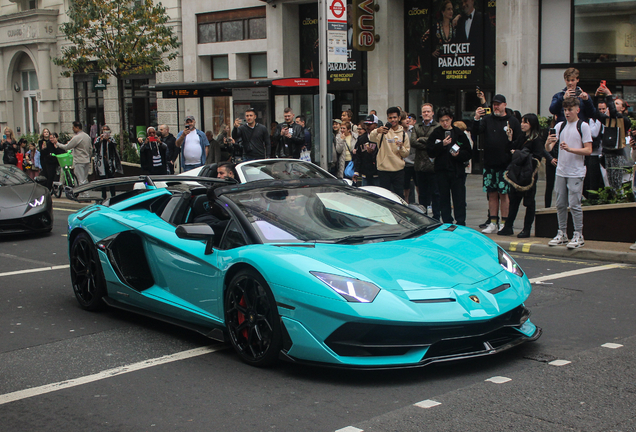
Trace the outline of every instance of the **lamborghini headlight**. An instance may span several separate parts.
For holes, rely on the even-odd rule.
[[[45,196],[43,194],[41,197],[29,202],[29,206],[32,208],[34,208],[44,204],[45,200]]]
[[[516,275],[523,278],[524,273],[518,265],[507,252],[500,248],[498,250],[498,257],[500,265],[507,271]]]
[[[372,302],[380,291],[379,287],[372,283],[359,280],[359,279],[350,278],[336,275],[312,271],[310,273],[319,279],[349,302],[361,302],[363,303]]]

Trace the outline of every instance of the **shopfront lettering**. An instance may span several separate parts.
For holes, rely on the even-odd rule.
[[[442,68],[457,67],[466,67],[464,66],[475,67],[475,56],[458,56],[456,57],[442,57],[438,58],[438,67]]]
[[[9,30],[8,33],[8,37],[11,37],[22,36],[22,29],[18,29],[16,30]]]
[[[419,15],[427,15],[429,10],[427,9],[411,9],[410,11],[409,9],[408,15],[412,16]]]
[[[355,71],[357,68],[357,63],[354,61],[350,61],[346,63],[329,63],[328,66],[328,70],[329,72],[336,71],[344,71],[348,70]]]
[[[29,25],[23,25],[18,28],[15,28],[7,30],[7,34],[8,38],[15,39],[33,39],[38,37],[38,29]]]
[[[444,44],[443,47],[443,54],[466,54],[470,53],[470,43],[459,43],[457,44]]]
[[[307,25],[315,25],[319,22],[318,21],[317,19],[311,19],[307,18],[301,23],[306,26]]]

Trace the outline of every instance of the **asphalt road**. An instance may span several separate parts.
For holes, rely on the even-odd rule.
[[[71,289],[65,236],[67,211],[56,210],[55,230],[48,236],[0,239],[0,431],[340,431],[483,431],[512,429],[527,431],[623,431],[636,430],[636,374],[636,323],[634,319],[636,268],[523,254],[516,257],[532,281],[546,278],[536,285],[527,304],[533,311],[532,320],[545,331],[538,341],[492,357],[410,370],[390,371],[346,371],[285,364],[269,369],[256,369],[241,363],[228,345],[213,342],[195,333],[153,320],[112,309],[97,313],[86,312],[79,308]],[[572,362],[561,367],[548,364],[555,359]],[[499,384],[485,380],[501,376],[509,381]],[[615,349],[601,347],[608,342],[623,345]],[[50,269],[26,274],[30,269]]]

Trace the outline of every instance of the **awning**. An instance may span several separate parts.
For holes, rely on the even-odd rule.
[[[229,80],[200,82],[175,82],[151,84],[141,86],[142,89],[151,91],[162,92],[164,98],[192,98],[214,96],[230,96],[233,89],[242,88],[269,87],[273,88],[275,94],[288,94],[292,88],[294,94],[312,94],[317,92],[317,87],[305,87],[291,86],[283,87],[273,84],[274,81],[280,81],[280,79]]]

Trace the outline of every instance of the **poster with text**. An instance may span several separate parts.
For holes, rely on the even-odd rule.
[[[406,45],[407,88],[429,88],[434,85],[467,87],[465,86],[487,85],[484,81],[486,73],[494,84],[494,15],[496,1],[474,0],[405,0],[405,39],[412,42]]]
[[[317,3],[299,5],[300,31],[300,72],[302,78],[319,78],[319,65],[318,14]],[[353,49],[352,44],[353,29],[351,23],[351,4],[347,4],[348,19],[347,30],[347,63],[328,63],[327,72],[329,82],[328,91],[343,90],[351,90],[361,88],[363,84],[363,65],[364,57],[362,52]]]

